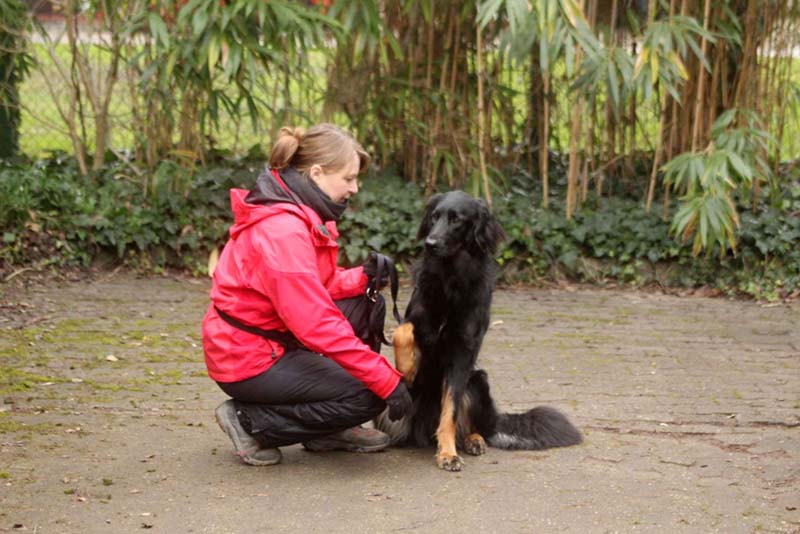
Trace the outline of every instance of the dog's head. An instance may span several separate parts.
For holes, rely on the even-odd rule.
[[[455,255],[459,250],[466,249],[474,255],[494,255],[500,241],[505,238],[505,233],[491,213],[483,200],[474,198],[461,191],[454,191],[443,194],[438,194],[431,197],[426,207],[417,235],[417,239],[425,239],[425,250],[437,257],[449,257]]]

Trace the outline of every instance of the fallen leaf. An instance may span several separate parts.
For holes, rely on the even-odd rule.
[[[120,360],[116,357],[117,356],[112,355],[107,355],[105,359],[107,361],[112,362],[116,362]]]

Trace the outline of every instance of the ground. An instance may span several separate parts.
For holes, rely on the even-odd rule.
[[[48,533],[152,532],[177,533],[302,532],[721,532],[800,532],[800,307],[713,298],[680,297],[636,291],[524,289],[498,289],[480,363],[488,372],[499,407],[514,413],[543,403],[562,409],[585,434],[584,445],[540,452],[490,450],[484,457],[467,457],[463,473],[437,470],[433,450],[394,449],[377,454],[310,453],[297,446],[285,448],[283,464],[259,468],[242,465],[232,454],[231,444],[214,422],[213,408],[226,397],[205,375],[199,329],[210,285],[206,280],[104,273],[78,281],[22,282],[22,274],[0,290],[0,531]]]

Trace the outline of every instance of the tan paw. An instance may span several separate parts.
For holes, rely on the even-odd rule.
[[[436,456],[437,465],[441,468],[448,471],[461,471],[463,466],[462,459],[457,455],[451,455],[440,452]]]
[[[475,456],[485,454],[487,451],[487,446],[485,441],[480,434],[472,434],[466,438],[464,442],[464,451],[468,454]]]

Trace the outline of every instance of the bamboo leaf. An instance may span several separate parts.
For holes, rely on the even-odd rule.
[[[651,71],[651,82],[654,86],[658,80],[659,72],[659,64],[658,55],[654,54],[651,57],[650,65]]]
[[[581,7],[577,3],[572,0],[563,0],[563,10],[571,26],[578,28],[582,23],[585,24],[585,18],[583,15]]]
[[[165,47],[169,47],[169,37],[166,25],[161,17],[157,13],[151,12],[148,17],[148,20],[151,34]]]
[[[647,61],[651,50],[648,48],[643,48],[637,58],[634,69],[634,77],[638,78],[643,67]]]
[[[751,182],[753,178],[753,169],[748,165],[745,162],[739,155],[733,152],[727,152],[728,160],[733,168],[740,177],[744,178],[747,182]]]
[[[567,38],[565,44],[565,51],[566,73],[568,77],[572,77],[574,72],[576,56],[576,51],[574,47],[574,42],[571,38]]]
[[[704,204],[700,204],[700,208],[698,211],[699,227],[698,232],[702,246],[702,248],[707,247],[708,241],[708,220],[707,203],[702,203]]]
[[[620,101],[620,96],[617,73],[615,66],[613,62],[609,62],[607,67],[608,73],[607,85],[612,98],[612,101],[616,109],[619,105]]]
[[[539,40],[540,67],[542,72],[547,74],[549,71],[549,48],[547,39],[545,34],[542,33]]]
[[[673,51],[670,51],[668,55],[669,61],[676,67],[679,74],[682,79],[687,80],[689,77],[689,75],[685,65],[679,55]]]
[[[678,92],[676,87],[672,84],[671,83],[667,83],[663,85],[670,94],[674,100],[680,104],[681,102],[681,96]]]
[[[521,28],[525,27],[527,18],[531,15],[531,13],[526,0],[506,0],[506,8],[509,25],[509,29],[512,34],[517,34]]]
[[[201,9],[197,9],[194,13],[194,15],[192,18],[192,22],[193,38],[197,39],[206,31],[208,24],[208,16],[207,12]]]
[[[220,50],[220,46],[219,39],[217,34],[214,34],[210,37],[207,55],[208,68],[210,73],[213,72],[215,66],[219,58]]]
[[[500,8],[504,2],[504,0],[486,0],[478,3],[477,10],[477,21],[479,25],[479,29],[483,30],[491,21],[499,17]]]

